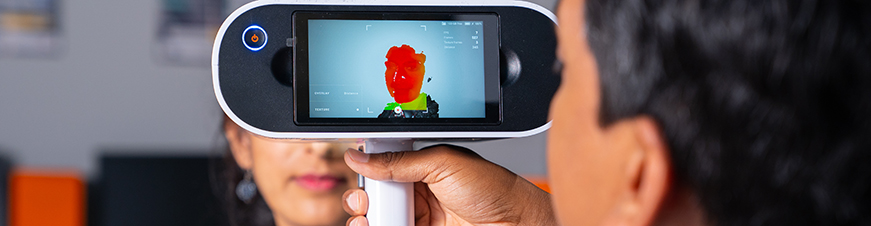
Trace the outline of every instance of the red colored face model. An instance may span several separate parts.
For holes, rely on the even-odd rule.
[[[406,103],[414,100],[419,96],[425,72],[424,63],[427,57],[422,53],[416,54],[414,49],[406,44],[399,47],[394,46],[390,48],[386,56],[387,60],[385,63],[386,69],[385,75],[386,85],[390,94],[397,103]]]

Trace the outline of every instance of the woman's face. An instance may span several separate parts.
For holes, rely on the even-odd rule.
[[[338,140],[334,142],[308,142],[272,139],[258,136],[237,127],[238,131],[225,131],[229,134],[234,133],[239,135],[238,140],[228,136],[234,156],[242,169],[250,169],[258,189],[273,213],[277,226],[306,225],[343,225],[348,216],[342,209],[341,197],[344,191],[357,184],[357,174],[348,168],[341,157],[346,149],[359,147],[355,140]]]
[[[386,85],[391,95],[397,103],[406,103],[417,99],[420,93],[425,72],[425,64],[426,56],[422,53],[418,53],[411,47],[407,45],[403,45],[399,47],[394,46],[389,49],[386,56],[387,60],[385,63],[386,68],[385,75]]]

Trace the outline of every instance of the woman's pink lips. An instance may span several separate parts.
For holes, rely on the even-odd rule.
[[[320,175],[308,174],[296,178],[296,182],[302,187],[309,190],[316,191],[327,191],[331,190],[336,187],[340,184],[345,182],[346,179],[328,175]]]

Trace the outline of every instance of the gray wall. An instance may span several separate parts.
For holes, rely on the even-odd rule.
[[[63,47],[57,57],[47,59],[31,58],[0,58],[0,152],[12,158],[13,162],[20,166],[76,169],[88,175],[94,175],[100,150],[150,150],[180,155],[192,153],[173,153],[173,150],[211,150],[221,142],[218,125],[222,116],[212,91],[209,68],[205,66],[175,66],[164,63],[152,50],[157,47],[155,40],[159,19],[160,1],[60,0],[60,19]],[[521,174],[542,174],[546,173],[544,153],[545,134],[526,138],[481,142],[465,144],[489,159]],[[533,1],[553,10],[554,0]]]

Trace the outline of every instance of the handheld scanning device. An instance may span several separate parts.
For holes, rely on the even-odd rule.
[[[366,152],[375,153],[411,150],[414,140],[474,140],[525,137],[546,131],[551,123],[548,118],[549,103],[559,84],[560,76],[552,69],[556,60],[555,15],[543,7],[525,1],[410,1],[406,2],[384,1],[324,0],[304,1],[280,0],[259,0],[236,9],[219,28],[214,45],[211,66],[215,95],[223,111],[235,123],[252,133],[271,138],[307,140],[327,140],[339,138],[363,138]],[[370,198],[368,217],[370,225],[414,225],[412,184],[365,179],[364,187]]]

